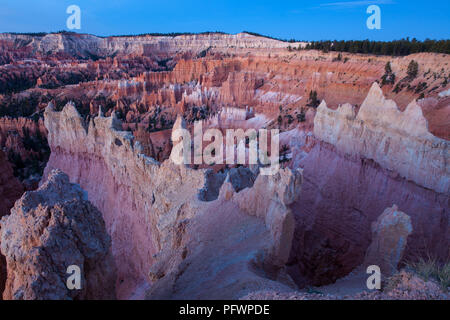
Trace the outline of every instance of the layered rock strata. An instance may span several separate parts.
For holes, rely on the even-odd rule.
[[[149,35],[133,37],[134,36],[102,37],[85,34],[49,34],[41,36],[37,36],[4,34],[0,35],[0,40],[8,41],[13,40],[18,44],[31,47],[31,52],[49,53],[64,53],[72,55],[80,55],[84,57],[95,56],[111,56],[118,53],[123,54],[148,54],[151,52],[161,52],[194,51],[199,52],[212,47],[214,48],[227,49],[231,47],[242,49],[254,48],[263,49],[286,48],[289,46],[297,46],[301,43],[290,43],[263,37],[254,36],[246,33],[241,33],[233,35],[229,34],[211,33],[207,34],[200,34],[172,36],[153,36]]]

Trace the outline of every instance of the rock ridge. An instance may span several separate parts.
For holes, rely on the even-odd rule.
[[[385,168],[397,172],[403,177],[416,183],[421,186],[446,194],[450,194],[450,170],[448,163],[450,141],[433,136],[428,130],[427,122],[423,115],[422,110],[415,101],[411,102],[403,112],[400,111],[394,101],[385,99],[378,84],[374,82],[357,115],[351,104],[340,105],[336,110],[329,109],[324,100],[319,106],[314,121],[314,134],[319,139],[335,146],[340,150],[350,154],[356,154],[375,161]]]

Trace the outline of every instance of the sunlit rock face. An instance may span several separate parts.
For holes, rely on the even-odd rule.
[[[92,35],[84,34],[66,35],[68,34],[49,34],[42,36],[35,36],[4,34],[0,35],[0,40],[12,40],[21,41],[27,44],[27,41],[34,40],[30,47],[35,51],[42,53],[46,53],[50,52],[54,53],[63,52],[69,54],[81,54],[86,57],[90,55],[105,56],[109,56],[119,52],[123,54],[145,54],[151,52],[158,52],[195,51],[199,52],[210,47],[225,49],[232,47],[243,49],[250,48],[266,49],[271,48],[287,48],[288,46],[299,45],[261,37],[254,36],[246,33],[241,33],[234,35],[212,33],[208,34],[180,35],[175,37],[169,36],[141,36],[135,37],[131,36],[109,37],[105,38]]]
[[[61,299],[111,299],[115,297],[115,266],[110,252],[111,240],[107,233],[101,214],[87,199],[86,193],[77,185],[69,183],[68,175],[56,170],[49,173],[48,179],[38,190],[25,193],[16,203],[10,215],[3,217],[0,222],[1,252],[5,255],[7,263],[7,279],[3,298],[8,300]],[[80,271],[80,285],[74,290],[67,285],[69,266],[77,266]]]

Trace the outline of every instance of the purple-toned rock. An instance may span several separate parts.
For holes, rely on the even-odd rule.
[[[394,274],[397,270],[398,265],[403,255],[407,243],[407,239],[413,230],[410,217],[406,214],[398,210],[398,208],[395,204],[393,207],[386,209],[372,225],[372,241],[366,253],[364,265],[377,265],[381,268],[382,275],[387,276]]]
[[[55,169],[50,174],[47,181],[36,191],[26,193],[16,203],[9,216],[3,217],[0,223],[1,251],[6,256],[7,266],[7,278],[5,290],[3,294],[4,299],[24,300],[37,299],[110,299],[115,298],[115,268],[110,252],[111,240],[106,232],[105,225],[100,212],[87,200],[87,195],[78,185],[70,183],[67,175]],[[77,266],[81,269],[80,279],[81,288],[69,290],[67,283],[69,277],[74,274],[68,273],[68,266]]]

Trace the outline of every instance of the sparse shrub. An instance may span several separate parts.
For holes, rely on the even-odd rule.
[[[390,62],[387,62],[385,66],[385,73],[388,74],[392,73],[392,70]]]
[[[337,57],[332,59],[333,62],[338,61],[342,61],[342,55],[340,52]]]
[[[393,92],[397,94],[398,93],[402,90],[402,88],[399,83],[398,83],[393,90]]]
[[[385,73],[382,77],[381,79],[381,83],[382,85],[391,84],[393,85],[395,82],[396,77],[392,70],[390,62],[387,62],[385,66]]]
[[[426,89],[427,87],[427,86],[426,82],[420,82],[417,86],[415,90],[415,93],[418,93]]]
[[[287,118],[288,122],[288,124],[291,124],[293,122],[294,118],[293,119],[292,115],[289,114],[284,117]]]
[[[447,290],[450,285],[450,262],[442,263],[438,262],[436,259],[430,258],[427,259],[421,258],[414,262],[409,262],[406,264],[406,268],[414,272],[419,276],[426,281],[433,280],[437,281],[441,286],[443,290]]]
[[[289,161],[288,157],[287,156],[290,149],[289,150],[289,146],[284,144],[285,145],[282,145],[280,152],[279,162],[282,163]]]
[[[302,111],[301,113],[297,114],[297,118],[298,122],[304,122],[306,121],[306,117],[304,112]]]

